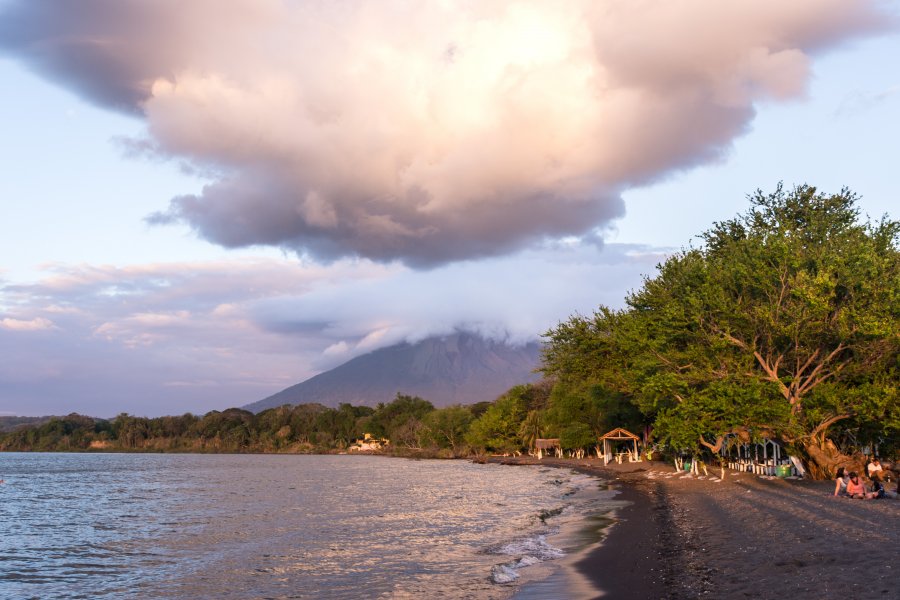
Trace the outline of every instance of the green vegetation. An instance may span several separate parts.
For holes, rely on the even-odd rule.
[[[256,414],[237,408],[210,412],[203,416],[186,415],[145,418],[122,414],[113,419],[99,419],[73,414],[63,417],[53,417],[36,425],[23,424],[13,431],[0,435],[0,451],[105,451],[170,452],[288,452],[324,453],[344,450],[366,432],[392,440],[392,450],[397,453],[424,452],[437,456],[458,456],[468,451],[462,439],[473,417],[472,407],[454,406],[437,410],[428,402],[420,398],[398,394],[392,402],[374,408],[344,404],[334,409],[316,404],[278,407]]]
[[[900,442],[900,223],[884,218],[877,222],[861,221],[856,197],[848,191],[826,196],[805,185],[788,192],[780,187],[772,194],[755,193],[748,213],[715,225],[700,236],[703,246],[680,251],[658,266],[658,273],[627,297],[624,310],[601,307],[590,317],[575,315],[544,334],[543,382],[513,387],[495,401],[436,409],[424,399],[402,395],[373,409],[342,404],[336,410],[319,405],[286,406],[254,414],[236,408],[204,415],[144,419],[123,414],[109,421],[71,415],[0,435],[0,450],[80,450],[95,449],[210,452],[326,452],[344,449],[365,433],[390,439],[392,453],[451,457],[487,453],[516,453],[532,448],[537,438],[559,438],[563,450],[592,450],[601,434],[616,427],[649,434],[658,447],[680,454],[714,453],[730,442],[775,438],[806,460],[814,476],[829,477],[839,465],[861,469],[859,449],[878,445],[882,455],[897,455]]]
[[[860,465],[849,453],[865,445],[880,444],[883,450],[896,451],[900,422],[897,379],[900,374],[900,224],[885,218],[876,223],[861,223],[855,196],[846,190],[828,197],[805,185],[787,193],[780,187],[771,195],[755,194],[749,213],[715,226],[701,236],[704,246],[680,251],[659,266],[659,273],[627,298],[627,307],[619,312],[602,307],[590,318],[576,316],[547,333],[544,373],[581,395],[595,385],[625,396],[655,428],[656,438],[676,450],[695,454],[704,448],[716,451],[732,436],[745,440],[762,437],[777,438],[805,458],[815,476],[829,476],[838,465]]]

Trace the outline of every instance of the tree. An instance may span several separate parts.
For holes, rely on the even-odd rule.
[[[148,429],[148,420],[144,418],[132,416],[125,413],[121,413],[113,420],[113,429],[116,433],[119,443],[125,448],[133,449],[139,447],[147,437]]]
[[[329,409],[322,405],[317,403],[301,404],[294,407],[291,412],[290,421],[290,425],[293,436],[300,442],[308,443],[312,443],[316,433],[318,430],[317,425],[321,414]]]
[[[897,246],[900,224],[884,218],[875,224],[860,222],[856,196],[847,190],[831,196],[818,193],[814,187],[802,186],[786,193],[780,186],[773,194],[756,193],[751,199],[752,209],[745,215],[717,225],[704,234],[707,276],[695,312],[705,344],[723,367],[748,366],[741,374],[750,382],[765,382],[777,389],[783,408],[790,409],[781,436],[806,452],[816,474],[829,475],[837,463],[848,461],[826,443],[829,427],[871,408],[853,401],[859,386],[885,375],[900,340],[900,254]],[[876,411],[892,400],[886,390],[872,391]]]
[[[519,435],[522,423],[525,418],[527,409],[526,396],[526,386],[516,386],[497,399],[480,417],[473,422],[466,437],[467,442],[472,446],[480,449],[508,453],[516,452],[522,447]]]
[[[428,434],[429,442],[440,448],[449,448],[454,455],[459,455],[464,445],[464,437],[473,419],[471,412],[465,407],[456,405],[432,411],[424,416],[424,424]]]
[[[581,449],[586,449],[596,445],[597,441],[597,437],[589,426],[585,423],[573,422],[560,432],[559,438],[562,449],[569,451],[573,451]]]
[[[627,298],[625,311],[599,310],[592,320],[577,316],[546,334],[545,371],[572,385],[596,382],[623,394],[657,423],[659,435],[676,445],[719,449],[727,434],[778,436],[805,456],[814,475],[828,477],[837,465],[853,463],[829,438],[829,431],[840,423],[868,424],[883,419],[886,430],[895,431],[900,335],[900,223],[883,218],[877,223],[860,222],[856,196],[846,190],[827,196],[806,185],[787,192],[780,185],[773,194],[755,193],[748,213],[715,225],[701,236],[705,246],[681,251],[658,266],[658,274]]]
[[[536,410],[532,410],[527,413],[525,418],[522,422],[519,429],[519,434],[522,442],[526,447],[530,449],[534,448],[536,444],[536,440],[543,437],[544,427],[544,411]]]
[[[421,437],[424,432],[422,422],[425,416],[436,409],[431,403],[417,396],[411,396],[398,393],[393,401],[387,404],[379,404],[372,416],[370,423],[373,429],[372,433],[378,436],[386,437],[396,444],[417,447],[421,446]]]

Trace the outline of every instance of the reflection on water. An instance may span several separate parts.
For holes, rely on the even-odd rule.
[[[355,456],[61,454],[0,454],[0,542],[0,598],[109,598],[139,596],[163,598],[406,598],[507,598],[513,590],[505,581],[515,581],[528,565],[554,559],[568,551],[567,542],[552,539],[562,525],[609,506],[609,492],[601,492],[595,479],[554,469],[514,468],[457,461],[417,461]]]

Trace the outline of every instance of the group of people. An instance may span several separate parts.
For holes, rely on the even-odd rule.
[[[885,471],[876,458],[866,466],[870,482],[870,489],[855,471],[847,472],[844,467],[839,467],[836,475],[834,496],[842,496],[855,499],[880,499],[885,497],[884,480],[890,480],[890,471]],[[900,493],[900,485],[898,485],[898,493]]]

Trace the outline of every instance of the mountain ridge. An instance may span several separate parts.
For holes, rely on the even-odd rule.
[[[467,332],[457,332],[449,335],[430,337],[415,343],[403,342],[356,357],[334,368],[243,407],[254,412],[287,404],[317,403],[334,407],[341,403],[371,406],[392,400],[398,393],[419,396],[439,407],[454,404],[467,404],[492,400],[514,385],[536,381],[540,376],[534,372],[540,361],[540,347],[537,341],[518,346],[489,339]]]

